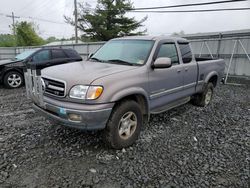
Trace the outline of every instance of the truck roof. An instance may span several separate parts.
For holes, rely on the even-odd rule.
[[[129,39],[140,40],[152,40],[156,41],[163,40],[169,40],[174,42],[178,41],[176,42],[188,42],[188,40],[184,38],[179,37],[163,36],[153,36],[146,35],[142,36],[129,36],[123,37],[112,39],[113,40]]]

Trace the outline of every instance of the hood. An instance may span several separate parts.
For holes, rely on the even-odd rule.
[[[0,66],[3,65],[7,65],[7,64],[20,62],[20,60],[7,59],[5,60],[0,60]]]
[[[101,77],[102,77],[117,73],[134,69],[139,68],[136,66],[132,66],[113,64],[96,62],[88,61],[79,61],[81,62],[76,62],[53,66],[43,69],[42,70],[42,76],[54,79],[52,78],[61,80],[66,81],[67,85],[70,89],[73,85],[82,84],[90,84],[95,80]]]

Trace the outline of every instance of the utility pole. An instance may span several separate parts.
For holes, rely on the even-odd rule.
[[[16,42],[17,40],[16,33],[15,22],[15,18],[21,18],[19,17],[14,15],[14,12],[12,12],[12,15],[6,15],[6,17],[8,17],[12,18],[12,21],[13,33],[15,40]]]
[[[78,23],[77,14],[77,0],[74,0],[74,8],[75,22],[75,43],[78,43],[78,34],[77,27]]]

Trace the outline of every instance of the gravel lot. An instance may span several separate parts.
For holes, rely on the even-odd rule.
[[[243,86],[222,85],[216,88],[215,94],[212,104],[206,108],[200,108],[187,104],[162,114],[152,116],[150,122],[145,128],[136,144],[129,148],[118,151],[109,149],[101,142],[99,133],[87,133],[62,127],[51,123],[33,111],[30,102],[26,99],[24,88],[13,90],[0,89],[0,187],[124,187],[128,188],[133,187],[250,187],[250,86]]]

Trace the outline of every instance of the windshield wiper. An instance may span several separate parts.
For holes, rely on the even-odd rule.
[[[112,62],[126,65],[134,66],[135,64],[122,60],[118,59],[110,59],[112,60],[108,60],[108,62]]]
[[[103,60],[93,57],[91,57],[90,60],[94,60],[99,62],[103,62]]]

